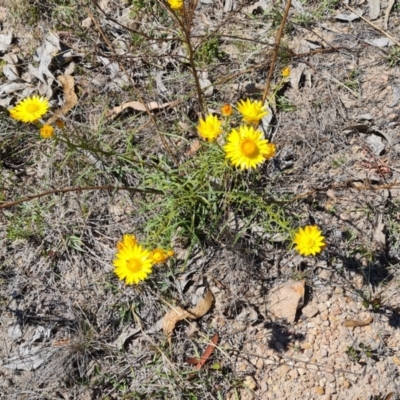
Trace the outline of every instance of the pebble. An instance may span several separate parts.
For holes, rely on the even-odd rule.
[[[294,369],[290,371],[289,372],[288,374],[293,381],[295,379],[298,378],[299,375],[297,370],[295,369]]]
[[[276,369],[276,372],[279,376],[284,377],[285,377],[288,372],[290,369],[291,368],[287,365],[282,365]]]
[[[325,391],[324,387],[318,386],[315,387],[315,392],[320,395],[322,395],[326,392]]]
[[[334,374],[330,373],[325,373],[325,375],[327,382],[335,382],[336,379]]]
[[[297,371],[299,375],[304,375],[306,373],[306,369],[302,368],[297,368]]]

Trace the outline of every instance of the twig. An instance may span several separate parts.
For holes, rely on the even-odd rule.
[[[381,29],[370,21],[359,14],[351,7],[346,4],[342,1],[342,4],[352,12],[375,29],[387,37],[391,40],[398,45],[400,45],[400,42],[397,40],[392,36],[386,32]]]
[[[277,58],[280,44],[283,33],[284,28],[291,4],[291,0],[288,0],[286,5],[280,26],[277,35],[275,43],[275,47],[272,61],[270,65],[270,68],[267,80],[262,99],[262,100],[263,105],[265,101],[268,95],[268,94],[273,76],[274,71]]]
[[[163,192],[155,189],[142,189],[134,188],[123,186],[120,187],[111,185],[106,185],[102,186],[95,186],[75,187],[71,187],[60,189],[56,189],[43,192],[33,195],[28,196],[22,199],[8,202],[0,202],[0,209],[6,208],[26,202],[37,198],[44,197],[48,195],[60,193],[77,192],[91,190],[110,190],[117,191],[121,190],[135,192],[144,193],[163,194]]]

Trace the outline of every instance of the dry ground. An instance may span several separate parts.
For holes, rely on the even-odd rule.
[[[400,6],[396,2],[389,15],[387,30],[383,24],[389,1],[380,1],[380,13],[373,22],[381,31],[359,18],[347,22],[334,16],[351,13],[341,1],[293,1],[276,65],[275,82],[284,64],[292,67],[290,82],[278,92],[268,135],[278,148],[277,156],[255,175],[241,174],[249,189],[279,199],[268,212],[276,218],[273,224],[252,213],[252,203],[240,216],[225,208],[210,235],[204,227],[201,242],[190,246],[190,237],[172,241],[176,257],[137,287],[128,287],[114,277],[112,266],[116,243],[125,232],[133,232],[143,239],[158,228],[146,225],[154,198],[144,194],[98,190],[56,193],[1,210],[0,291],[0,398],[11,399],[394,399],[400,397],[400,342],[399,287],[400,205],[398,200],[400,176],[400,46],[380,47],[370,43],[389,34],[400,41]],[[135,157],[142,153],[147,162],[164,159],[166,152],[158,132],[163,132],[179,163],[184,163],[195,143],[199,108],[190,65],[183,58],[187,50],[169,13],[159,2],[125,1],[102,1],[97,5],[79,0],[21,1],[0,11],[2,34],[13,32],[13,40],[1,53],[17,56],[15,79],[5,72],[1,77],[0,189],[3,203],[53,189],[78,186],[159,184],[159,176],[145,176],[142,169],[115,156]],[[205,97],[210,111],[251,95],[260,98],[266,81],[284,3],[278,1],[253,3],[202,1],[196,8],[192,34],[197,50],[196,64],[202,76],[211,82],[214,90]],[[34,130],[9,119],[6,109],[29,92],[50,95],[55,110],[66,100],[60,84],[49,76],[29,78],[29,63],[34,69],[41,61],[34,56],[50,31],[56,34],[65,57],[53,55],[49,70],[53,76],[72,74],[79,103],[64,115],[70,143],[39,140]],[[216,300],[207,315],[191,323],[181,323],[174,332],[171,347],[158,323],[172,303],[187,308],[200,299],[205,287],[210,287]],[[293,323],[274,317],[266,302],[271,289],[292,280],[305,283],[305,296]],[[318,257],[310,259],[296,255],[287,236],[287,225],[319,224],[329,245]],[[145,112],[130,109],[113,118],[107,112],[123,103],[142,100],[176,104],[153,112],[158,129]],[[219,335],[218,347],[203,368],[192,376],[193,368],[185,362],[188,357],[201,356],[214,333]],[[371,1],[348,1],[369,20]],[[20,88],[6,86],[11,82],[24,83]],[[347,320],[364,322],[351,327]]]

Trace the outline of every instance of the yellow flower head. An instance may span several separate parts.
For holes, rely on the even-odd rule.
[[[114,271],[120,280],[125,280],[127,284],[136,284],[147,278],[152,271],[152,262],[151,253],[136,242],[134,235],[124,235],[123,240],[116,245],[118,250],[115,258],[113,262],[114,267]]]
[[[228,117],[232,115],[233,112],[232,107],[230,104],[224,104],[221,108],[221,113],[224,117]]]
[[[138,243],[136,238],[135,235],[127,234],[126,233],[123,237],[123,240],[118,242],[116,246],[117,250],[121,250],[125,248],[131,248],[135,246]]]
[[[49,101],[42,97],[37,96],[33,96],[23,100],[19,102],[16,106],[9,110],[10,115],[13,119],[21,121],[25,123],[35,122],[44,115],[46,114],[50,106]]]
[[[197,130],[200,136],[204,139],[210,141],[210,142],[215,140],[222,132],[221,121],[219,121],[217,117],[212,115],[208,115],[205,120],[201,119],[199,121],[199,126],[198,124]]]
[[[271,158],[275,153],[275,145],[271,143],[267,140],[263,139],[263,135],[260,131],[256,130],[251,126],[240,126],[239,130],[233,129],[227,138],[227,144],[223,147],[227,158],[231,161],[233,165],[242,169],[248,169],[256,167],[267,159]]]
[[[41,137],[45,139],[52,138],[54,135],[54,128],[50,125],[43,125],[39,132]]]
[[[183,0],[168,0],[168,3],[171,9],[175,11],[180,11],[183,7]]]
[[[158,248],[157,248],[153,250],[151,254],[151,258],[154,265],[155,264],[163,263],[170,257],[175,253],[171,250],[166,251],[162,249]]]
[[[313,225],[314,226],[305,226],[304,228],[300,228],[296,234],[293,242],[296,246],[296,250],[302,255],[307,256],[312,255],[314,256],[322,251],[326,247],[325,239],[321,231],[317,226]]]
[[[283,78],[286,78],[290,76],[290,67],[288,66],[286,67],[282,70],[282,74]]]
[[[237,104],[237,108],[241,115],[243,120],[244,121],[250,124],[258,124],[263,117],[268,114],[268,112],[263,105],[261,101],[253,101],[247,98],[246,101],[242,100]]]

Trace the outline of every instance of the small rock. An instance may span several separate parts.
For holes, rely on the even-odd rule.
[[[347,389],[350,387],[350,382],[346,380],[344,380],[342,384],[343,387]]]
[[[292,380],[293,378],[293,380],[298,378],[299,375],[297,370],[294,369],[292,370],[287,374],[289,375]]]
[[[335,382],[336,378],[335,378],[334,374],[329,373],[325,373],[325,376],[327,380],[327,382]]]
[[[315,388],[315,392],[320,395],[323,395],[325,393],[325,389],[324,388],[320,386],[316,386]]]
[[[248,375],[249,376],[246,376],[242,384],[251,390],[255,390],[257,387],[256,381],[255,381],[253,377]]]
[[[287,365],[282,365],[276,369],[276,373],[280,376],[282,377],[286,376],[286,375],[290,369],[291,368]]]
[[[306,369],[302,368],[297,368],[297,371],[299,375],[304,375],[306,373]]]
[[[295,321],[296,314],[298,309],[304,302],[305,286],[305,280],[301,281],[290,281],[272,290],[267,299],[267,308],[274,319],[286,319],[286,321],[290,323]]]
[[[318,306],[313,303],[311,303],[307,305],[301,310],[303,316],[304,316],[307,318],[311,318],[315,316],[319,311]]]

